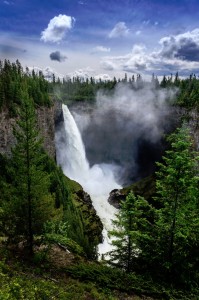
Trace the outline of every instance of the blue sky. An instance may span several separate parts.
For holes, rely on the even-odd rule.
[[[161,75],[179,72],[183,77],[193,72],[199,75],[199,0],[159,0],[68,0],[0,0],[0,55],[1,59],[7,58],[14,62],[18,58],[24,67],[36,67],[53,71],[63,75],[74,75],[101,76],[102,78],[123,77],[126,71],[129,75],[140,73],[147,78],[152,74]]]

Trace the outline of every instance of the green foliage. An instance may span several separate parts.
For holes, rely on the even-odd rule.
[[[36,75],[35,73],[31,74],[27,68],[25,73],[18,59],[15,63],[12,63],[8,60],[3,61],[5,62],[0,61],[0,111],[4,107],[8,108],[10,116],[17,116],[17,106],[21,104],[21,99],[23,95],[24,85],[28,87],[28,96],[32,98],[35,104],[39,105],[43,105],[50,106],[51,102],[50,97],[48,93],[49,88],[48,83],[44,78],[42,74]]]
[[[9,238],[16,238],[25,239],[28,244],[31,254],[33,250],[33,236],[42,232],[43,225],[52,215],[54,204],[54,199],[49,192],[49,179],[48,174],[44,171],[43,160],[45,155],[42,149],[42,141],[36,128],[36,121],[34,105],[28,95],[25,89],[22,94],[22,102],[16,127],[14,129],[14,135],[16,139],[16,145],[12,150],[12,157],[8,172],[11,178],[11,182],[5,182],[6,188],[4,188],[4,201],[1,209],[4,211],[5,227],[5,232]]]
[[[40,274],[40,276],[34,273],[35,269],[32,269],[31,272],[28,270],[21,272],[15,265],[15,271],[9,268],[6,264],[1,262],[0,265],[0,300],[31,300],[40,299],[47,300],[51,299],[64,300],[94,299],[99,300],[114,300],[115,298],[109,296],[98,289],[94,284],[90,283],[88,284],[79,282],[71,279],[67,279],[67,283],[63,281],[60,274],[60,280],[58,281],[55,279],[51,280],[50,274]]]
[[[127,273],[119,269],[111,267],[111,268],[99,263],[80,263],[77,265],[73,265],[66,268],[66,273],[74,278],[87,283],[93,282],[97,287],[102,289],[103,292],[106,288],[106,291],[113,295],[115,289],[123,293],[128,293],[116,299],[127,299],[131,295],[140,295],[141,299],[145,299],[146,295],[153,299],[182,299],[186,300],[191,299],[196,299],[199,295],[199,290],[197,289],[193,290],[193,292],[189,291],[176,289],[164,282],[155,282],[146,274],[139,275],[133,272]]]
[[[188,131],[184,125],[167,138],[171,148],[167,150],[161,162],[157,163],[159,170],[156,174],[157,178],[156,183],[156,197],[152,200],[153,207],[142,197],[130,193],[122,204],[116,220],[112,223],[116,226],[110,233],[114,239],[112,243],[115,248],[110,252],[111,260],[108,262],[128,272],[134,271],[139,274],[147,274],[151,277],[160,282],[166,282],[176,287],[183,287],[190,291],[198,288],[199,272],[198,274],[199,261],[198,257],[199,225],[199,187],[198,166],[199,156],[193,149],[192,141]]]
[[[124,202],[122,202],[120,210],[117,215],[117,219],[113,221],[114,229],[108,233],[113,237],[112,244],[114,248],[109,254],[111,258],[109,262],[118,266],[128,272],[136,270],[137,266],[137,262],[140,258],[140,254],[142,256],[144,255],[142,245],[148,243],[150,239],[150,233],[152,229],[151,219],[153,218],[153,209],[143,197],[139,196],[136,197],[131,191]]]
[[[82,247],[79,245],[74,241],[68,237],[69,229],[68,223],[62,221],[60,222],[54,222],[50,221],[46,223],[44,227],[44,237],[45,241],[47,241],[51,243],[56,242],[54,243],[60,244],[65,247],[70,251],[75,254],[77,254],[81,256],[85,256],[85,254]]]
[[[176,132],[170,135],[168,140],[171,144],[171,149],[166,152],[162,163],[158,163],[159,169],[157,173],[158,178],[156,184],[157,195],[156,200],[161,203],[162,208],[157,211],[157,216],[156,225],[158,229],[158,243],[156,244],[159,262],[166,272],[168,272],[170,277],[184,284],[193,284],[199,279],[198,268],[199,261],[196,252],[198,248],[199,234],[199,189],[198,164],[199,158],[192,148],[192,142],[186,128],[183,127],[176,130]]]
[[[174,80],[173,80],[172,76],[168,77],[164,76],[160,84],[160,87],[165,88],[177,87],[178,89],[176,104],[181,107],[183,107],[189,110],[194,109],[199,110],[199,81],[196,77],[195,74],[191,74],[188,78],[184,79],[180,79],[178,73],[176,73]]]

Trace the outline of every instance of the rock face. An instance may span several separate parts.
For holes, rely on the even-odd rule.
[[[194,111],[190,112],[190,119],[189,123],[190,131],[192,135],[194,143],[194,144],[196,151],[199,151],[199,115],[197,111]]]
[[[15,125],[16,121],[14,118],[9,118],[8,114],[8,110],[3,110],[0,114],[0,153],[5,155],[10,156],[11,152],[11,147],[13,147],[15,143],[15,139],[13,135],[13,126]]]
[[[55,158],[55,121],[58,117],[61,112],[61,103],[54,102],[56,103],[51,107],[39,107],[36,109],[37,121],[39,130],[43,139],[44,148],[50,157]],[[0,111],[0,153],[9,156],[11,155],[11,149],[15,144],[15,138],[13,135],[13,127],[16,123],[16,118],[9,118],[9,114],[7,109]]]
[[[84,191],[83,192],[83,189],[76,192],[77,197],[76,200],[78,203],[78,207],[80,207],[82,214],[85,231],[89,238],[90,242],[98,244],[102,242],[102,235],[103,225],[92,204],[92,201],[89,194]]]
[[[121,201],[125,200],[126,196],[126,195],[123,194],[122,191],[123,190],[115,189],[111,191],[109,195],[108,202],[116,208],[119,209],[120,207],[120,205]]]
[[[50,157],[55,158],[56,153],[55,146],[55,121],[56,109],[56,105],[53,106],[49,108],[47,107],[40,107],[36,110],[37,116],[37,120],[39,129],[41,134],[43,138],[43,144],[44,148]]]
[[[108,201],[110,204],[117,208],[120,208],[121,204],[122,203],[120,202],[125,200],[127,195],[132,191],[136,196],[139,195],[145,198],[149,203],[153,203],[153,197],[155,194],[156,189],[155,184],[155,175],[153,174],[136,182],[122,189],[116,189],[112,191],[111,192]]]

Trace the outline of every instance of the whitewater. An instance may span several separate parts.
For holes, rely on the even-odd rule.
[[[115,174],[120,171],[118,166],[110,164],[96,164],[90,167],[86,156],[85,149],[80,132],[72,115],[67,106],[63,104],[62,106],[64,121],[64,131],[66,144],[63,149],[59,153],[59,157],[57,157],[57,162],[62,168],[65,175],[81,184],[83,188],[90,196],[94,207],[103,224],[103,243],[98,245],[98,255],[99,259],[112,249],[111,241],[107,234],[109,230],[113,229],[112,220],[115,219],[115,214],[117,213],[117,209],[108,203],[109,194],[112,190],[122,188],[115,180]]]

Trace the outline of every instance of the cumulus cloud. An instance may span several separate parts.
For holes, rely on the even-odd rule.
[[[50,20],[50,21],[47,28],[43,31],[41,33],[41,40],[45,42],[49,42],[58,43],[63,40],[66,35],[66,33],[72,29],[74,25],[76,19],[70,16],[59,14],[61,15],[56,16]]]
[[[199,73],[199,28],[192,31],[181,34],[175,35],[170,36],[161,38],[159,42],[160,48],[151,52],[150,53],[144,45],[134,45],[131,52],[121,56],[109,56],[103,57],[101,61],[101,65],[105,70],[114,71],[123,71],[135,73],[139,73],[150,74],[154,73],[157,75],[171,74],[169,73],[178,71],[182,75],[187,76],[192,72]]]
[[[126,55],[120,56],[104,57],[101,62],[102,67],[106,70],[116,70],[133,72],[139,72],[147,68],[149,65],[147,57],[146,50],[145,46],[137,44],[133,46],[132,52]]]
[[[64,76],[65,75],[63,75],[59,73],[58,73],[50,67],[47,67],[42,69],[38,67],[28,67],[30,73],[34,70],[35,73],[38,74],[41,72],[43,73],[44,77],[47,81],[52,82],[54,77],[57,79],[63,80]]]
[[[53,60],[60,62],[64,62],[67,58],[68,57],[60,53],[60,51],[54,51],[56,52],[52,52],[50,55],[50,59]]]
[[[94,53],[103,52],[110,52],[111,49],[103,46],[97,46],[93,48],[91,53],[94,54]]]
[[[176,35],[176,36],[172,35],[172,36],[162,38],[159,43],[162,47],[162,49],[160,53],[163,57],[170,58],[179,58],[183,60],[192,61],[199,61],[199,30],[198,28],[194,30],[186,32],[186,33]]]
[[[114,38],[125,37],[129,34],[129,30],[126,25],[125,22],[119,22],[119,24],[118,22],[109,34],[109,38]]]
[[[111,80],[112,78],[107,74],[96,74],[94,70],[92,68],[88,67],[86,68],[75,70],[74,72],[66,74],[66,78],[70,78],[77,77],[83,80],[90,79],[92,77],[97,81],[101,79],[103,81]]]
[[[108,81],[112,79],[110,76],[111,75],[105,74],[99,74],[94,76],[95,80],[99,81],[100,80],[104,81]]]
[[[94,70],[92,68],[88,67],[86,68],[80,69],[73,71],[75,72],[69,73],[65,76],[68,78],[79,77],[79,78],[84,80],[94,76]]]

